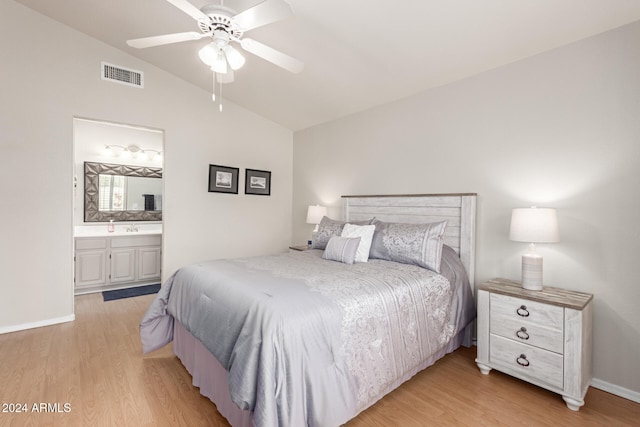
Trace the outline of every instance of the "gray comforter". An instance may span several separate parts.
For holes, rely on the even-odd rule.
[[[173,319],[177,320],[209,350],[229,372],[229,389],[233,400],[240,408],[252,411],[255,426],[336,426],[342,424],[397,386],[397,382],[432,354],[439,350],[474,318],[475,310],[468,282],[455,252],[446,248],[443,255],[442,275],[414,266],[379,260],[349,265],[321,259],[322,251],[299,252],[266,257],[211,261],[182,268],[167,280],[141,322],[141,335],[144,352],[150,352],[172,341]]]

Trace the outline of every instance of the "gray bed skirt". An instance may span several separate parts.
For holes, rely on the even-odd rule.
[[[208,398],[214,403],[221,415],[225,417],[233,427],[249,427],[253,425],[250,411],[240,409],[231,399],[228,386],[227,372],[219,362],[206,348],[203,344],[186,330],[179,322],[174,321],[174,352],[191,375],[193,385],[199,388],[202,395]]]
[[[233,427],[249,427],[253,426],[251,411],[241,410],[231,399],[228,387],[226,370],[201,342],[191,335],[179,322],[174,321],[174,352],[191,375],[193,385],[199,388],[202,395],[208,398],[214,403],[221,415],[225,417]],[[432,365],[438,360],[447,354],[454,351],[463,343],[465,335],[465,329],[458,333],[447,345],[431,356],[415,369],[409,372],[403,377],[398,379],[391,388],[371,401],[368,406],[373,405],[386,394],[399,386],[420,371]]]

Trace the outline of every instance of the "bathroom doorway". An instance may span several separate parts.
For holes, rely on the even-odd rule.
[[[162,213],[164,184],[162,171],[164,162],[164,131],[147,127],[85,118],[73,117],[74,170],[73,226],[74,234],[74,295],[160,283],[162,264]]]

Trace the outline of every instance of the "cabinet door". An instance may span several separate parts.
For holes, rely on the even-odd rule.
[[[78,288],[86,286],[102,285],[106,284],[106,250],[87,250],[85,251],[76,251],[75,272],[75,286]]]
[[[111,274],[110,281],[112,284],[117,283],[131,282],[135,281],[135,261],[136,249],[130,248],[123,248],[119,249],[112,249],[111,254],[111,268],[110,270]]]
[[[146,247],[138,249],[138,280],[152,280],[159,279],[161,275],[161,247]]]

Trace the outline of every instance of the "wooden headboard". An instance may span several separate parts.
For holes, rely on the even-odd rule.
[[[474,289],[475,265],[475,247],[476,193],[462,193],[458,194],[391,195],[361,196],[343,196],[343,218],[348,221],[366,220],[374,217],[384,222],[426,223],[447,220],[447,227],[445,233],[445,243],[453,248],[459,255],[469,277],[472,290]]]

